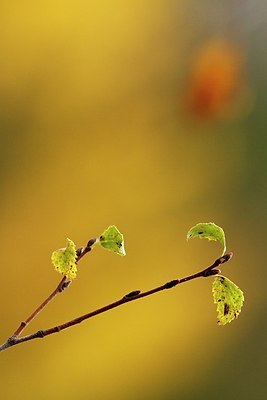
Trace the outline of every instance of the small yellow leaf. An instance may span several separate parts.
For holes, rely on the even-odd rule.
[[[112,225],[107,228],[102,234],[99,239],[99,243],[102,247],[106,249],[122,256],[125,256],[126,254],[124,246],[124,239],[122,234],[117,228],[115,225]]]
[[[230,322],[234,319],[237,318],[241,311],[242,306],[244,301],[244,296],[242,290],[236,285],[227,278],[221,275],[217,275],[214,280],[212,287],[214,302],[217,306],[217,310],[218,324],[223,325]]]
[[[69,239],[67,239],[67,247],[65,248],[59,249],[53,252],[51,258],[53,264],[58,272],[62,274],[71,280],[75,278],[77,273],[76,256],[77,258],[75,244]]]
[[[226,251],[226,244],[225,235],[223,229],[217,225],[211,222],[209,223],[199,223],[190,229],[187,234],[187,239],[194,238],[194,237],[205,238],[209,240],[219,241],[222,245],[223,247],[223,251],[222,255],[224,255]]]

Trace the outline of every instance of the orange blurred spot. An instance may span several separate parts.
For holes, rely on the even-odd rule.
[[[230,43],[222,40],[212,40],[204,45],[197,54],[191,70],[185,96],[186,109],[197,116],[206,117],[216,116],[225,110],[226,107],[229,106],[243,85],[243,72],[244,60],[241,52],[239,48],[235,47]]]

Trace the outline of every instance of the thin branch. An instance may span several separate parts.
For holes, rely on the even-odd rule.
[[[70,285],[71,281],[67,280],[67,276],[63,276],[63,277],[57,286],[51,294],[40,304],[28,318],[21,322],[20,326],[18,327],[11,337],[12,339],[18,337],[22,332],[30,323],[56,296],[58,294],[62,292]],[[91,251],[93,245],[96,241],[95,237],[94,239],[89,240],[85,248],[81,248],[77,249],[77,253],[76,264],[78,264],[78,263],[84,255]]]
[[[175,279],[155,288],[149,290],[145,292],[141,292],[138,290],[130,292],[120,299],[103,307],[86,314],[62,324],[45,330],[40,330],[32,334],[21,337],[12,336],[5,343],[0,346],[0,352],[12,346],[31,340],[38,338],[42,338],[49,335],[59,332],[70,327],[78,324],[97,315],[101,314],[110,310],[118,307],[129,302],[143,298],[167,289],[170,289],[182,283],[201,277],[208,277],[213,275],[217,275],[221,271],[216,267],[218,267],[231,259],[233,254],[229,253],[217,259],[212,265],[197,273],[188,276],[181,279]]]
[[[14,332],[12,337],[16,337],[19,336],[26,327],[48,304],[57,294],[62,292],[70,283],[70,281],[67,281],[67,279],[65,275],[61,280],[58,285],[55,289],[36,309],[25,321],[22,321],[20,325],[15,332]]]

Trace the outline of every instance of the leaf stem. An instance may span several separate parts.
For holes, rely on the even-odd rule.
[[[139,290],[133,291],[127,294],[120,299],[105,306],[83,315],[57,326],[47,329],[38,331],[34,333],[21,337],[15,334],[0,346],[0,352],[12,346],[38,338],[42,338],[49,335],[59,332],[70,327],[78,324],[97,315],[98,315],[118,307],[129,302],[143,298],[167,289],[170,289],[180,284],[201,277],[206,277],[218,274],[220,270],[216,268],[218,267],[231,259],[233,254],[229,253],[217,259],[216,259],[212,265],[199,272],[180,279],[174,279],[164,284],[141,293]],[[18,328],[20,334],[24,327],[20,331]],[[57,287],[54,292],[49,297],[56,291]]]

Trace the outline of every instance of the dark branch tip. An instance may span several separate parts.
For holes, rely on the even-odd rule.
[[[207,277],[219,274],[220,273],[222,272],[218,269],[212,269],[207,271],[202,275],[205,277]]]
[[[223,263],[227,262],[232,258],[233,254],[231,251],[230,253],[228,253],[224,255],[217,260],[219,260],[219,264],[223,264]]]
[[[81,247],[76,250],[76,255],[78,259],[81,255],[84,249],[85,248]]]
[[[165,284],[165,288],[168,289],[169,289],[177,285],[178,283],[179,285],[179,280],[177,279],[170,281]]]
[[[140,290],[136,290],[134,291],[133,291],[127,294],[122,298],[127,299],[128,299],[138,296],[141,292]]]
[[[69,280],[67,280],[63,282],[62,283],[59,288],[59,292],[61,292],[65,290],[67,288],[68,288],[71,283],[71,281]]]
[[[96,241],[98,239],[95,238],[93,238],[89,240],[86,246],[87,248],[88,249],[92,247]]]

